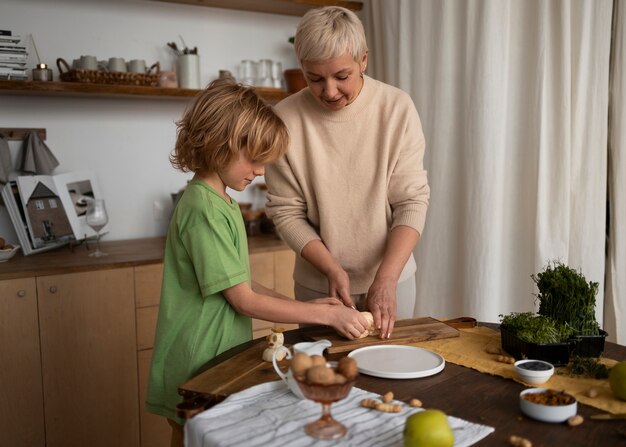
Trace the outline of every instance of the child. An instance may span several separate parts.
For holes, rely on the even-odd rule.
[[[182,171],[195,173],[178,203],[172,216],[166,241],[161,299],[146,402],[148,411],[166,417],[173,429],[173,438],[180,435],[177,442],[182,444],[182,420],[176,417],[175,408],[182,400],[177,391],[178,386],[193,377],[201,366],[220,353],[251,339],[251,317],[283,323],[329,324],[347,338],[358,338],[366,329],[367,323],[360,313],[333,298],[324,298],[310,304],[256,292],[272,292],[255,284],[251,285],[247,243],[243,220],[237,202],[228,196],[226,188],[242,191],[257,176],[264,175],[264,164],[274,161],[283,154],[288,144],[288,133],[282,121],[251,89],[226,80],[216,80],[200,94],[178,123],[176,146],[170,160],[174,167]]]

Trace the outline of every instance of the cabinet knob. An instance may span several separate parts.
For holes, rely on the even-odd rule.
[[[24,290],[18,290],[17,294],[19,298],[20,297],[25,297],[26,295],[26,291]]]
[[[49,292],[53,294],[57,292],[57,288],[56,286],[52,286],[49,288]]]

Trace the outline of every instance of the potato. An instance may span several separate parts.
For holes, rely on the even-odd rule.
[[[305,353],[301,352],[296,352],[291,360],[290,367],[293,375],[301,377],[305,375],[306,370],[312,366],[313,364],[311,357]]]
[[[344,357],[339,360],[337,368],[337,372],[343,375],[349,380],[353,380],[358,374],[358,370],[356,362],[353,358],[349,357]]]
[[[335,383],[335,374],[333,370],[321,365],[316,365],[318,366],[313,366],[306,371],[306,379],[307,383],[313,384],[324,385],[329,385]]]
[[[313,355],[312,357],[311,355],[312,365],[315,366],[325,366],[327,361],[326,360],[323,356],[319,355]]]

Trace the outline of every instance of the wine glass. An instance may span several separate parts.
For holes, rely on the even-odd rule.
[[[100,230],[109,222],[104,199],[95,199],[88,202],[86,217],[86,223],[97,233],[96,246],[96,251],[89,254],[89,256],[98,257],[106,256],[108,254],[101,251],[99,242],[100,240]]]
[[[301,377],[295,377],[300,389],[305,397],[322,405],[322,413],[319,419],[306,425],[305,432],[310,436],[317,439],[327,440],[340,438],[346,435],[348,430],[345,426],[333,418],[331,414],[331,404],[343,399],[348,396],[354,384],[355,380],[350,380],[343,383],[338,383],[326,385],[312,384],[308,383]]]

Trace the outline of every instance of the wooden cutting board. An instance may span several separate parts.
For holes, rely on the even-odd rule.
[[[459,331],[453,327],[440,321],[430,317],[419,318],[400,320],[396,322],[391,338],[382,340],[376,336],[369,336],[361,339],[353,340],[349,340],[336,333],[332,328],[324,327],[313,327],[309,329],[303,329],[305,336],[315,341],[322,339],[327,339],[332,342],[332,346],[326,349],[329,354],[349,351],[366,346],[389,344],[408,344],[425,341],[439,339],[457,337],[459,336]]]

